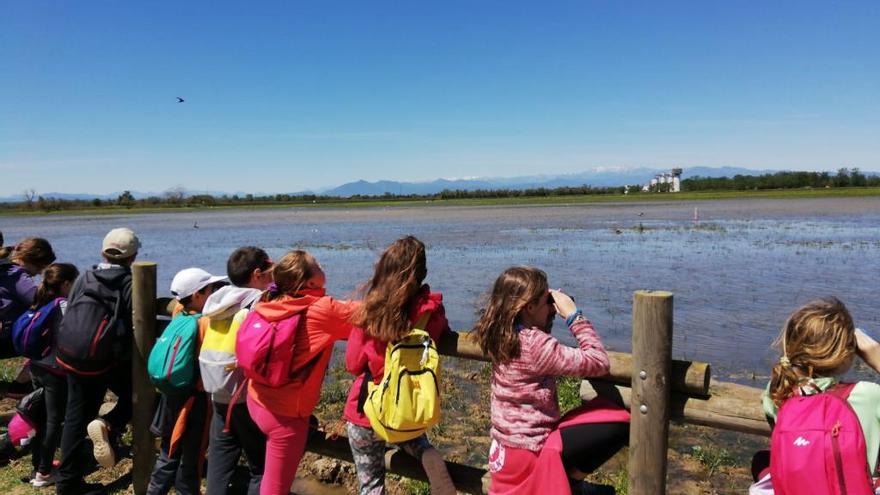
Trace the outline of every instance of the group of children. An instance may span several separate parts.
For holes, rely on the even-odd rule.
[[[365,409],[367,391],[375,388],[384,375],[389,347],[419,328],[435,343],[450,331],[441,295],[424,283],[428,273],[425,244],[411,236],[396,240],[382,252],[358,302],[337,300],[325,293],[325,272],[310,253],[294,249],[275,262],[260,247],[236,248],[227,262],[227,276],[216,276],[196,267],[177,272],[170,287],[178,303],[173,321],[160,339],[180,338],[171,330],[191,321],[196,349],[187,355],[185,340],[157,343],[156,348],[174,350],[165,360],[168,380],[178,373],[178,350],[195,370],[185,388],[162,390],[152,429],[161,439],[160,453],[153,470],[147,493],[199,493],[207,457],[207,494],[226,494],[236,465],[244,452],[250,473],[249,494],[288,494],[305,447],[334,342],[347,339],[345,366],[355,379],[343,409],[361,495],[384,494],[385,437]],[[594,377],[608,373],[609,358],[595,329],[568,294],[550,288],[545,272],[531,267],[511,267],[496,278],[471,336],[492,362],[489,470],[492,494],[551,493],[592,494],[613,493],[613,488],[582,481],[628,442],[630,414],[615,401],[598,397],[561,417],[557,399],[556,376]],[[102,487],[84,483],[91,458],[103,466],[112,466],[121,453],[119,438],[131,416],[131,355],[118,350],[131,346],[131,266],[141,242],[129,229],[113,229],[103,241],[103,262],[80,275],[72,265],[55,263],[50,244],[41,238],[22,241],[0,263],[0,349],[5,357],[17,355],[11,330],[20,314],[51,306],[49,350],[29,360],[34,387],[44,390],[46,417],[33,441],[34,487],[55,483],[58,494],[98,493]],[[857,466],[872,488],[880,442],[880,385],[864,382],[842,386],[838,377],[847,372],[856,355],[880,372],[880,345],[856,329],[843,303],[834,299],[811,302],[791,315],[778,338],[783,352],[765,393],[764,409],[775,428],[772,455],[756,457],[754,493],[793,493],[790,483],[807,462],[796,463],[788,442],[799,448],[811,444],[792,411],[817,397],[836,397],[851,408],[865,464]],[[114,307],[103,321],[118,330],[114,357],[108,365],[86,371],[78,362],[69,340],[88,303]],[[254,379],[239,366],[242,332],[269,325],[290,354],[281,382]],[[442,457],[422,431],[396,446],[420,460],[435,494],[452,494],[456,491]],[[577,348],[563,345],[549,333],[558,315],[577,341]],[[98,409],[108,388],[120,399],[111,411],[98,418]],[[835,446],[847,424],[844,417],[829,432]],[[52,461],[60,443],[62,459],[56,476]],[[98,348],[106,332],[93,333],[93,347]],[[810,472],[800,474],[810,481],[819,475]],[[38,287],[32,278],[42,272],[42,281]]]

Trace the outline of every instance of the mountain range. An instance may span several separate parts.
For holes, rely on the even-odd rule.
[[[419,195],[438,193],[445,189],[456,190],[499,189],[503,188],[516,189],[524,189],[541,187],[552,188],[567,186],[581,186],[585,184],[595,187],[610,187],[626,185],[644,184],[657,174],[670,171],[667,169],[616,167],[605,167],[579,173],[566,174],[507,177],[486,177],[447,179],[442,178],[423,182],[406,182],[387,180],[372,182],[361,180],[347,183],[327,189],[315,191],[301,191],[286,193],[291,195],[312,194],[341,197],[362,196],[374,196],[387,194],[404,195],[414,194]],[[776,170],[757,170],[733,167],[693,167],[683,169],[682,179],[698,176],[705,177],[732,177],[736,175],[761,175],[778,171]],[[105,194],[44,192],[37,191],[38,196],[67,200],[116,199],[123,191]],[[209,194],[213,196],[232,195],[246,196],[246,192],[203,191],[188,190],[185,195]],[[164,197],[165,192],[150,192],[130,191],[137,200],[153,196]],[[0,197],[0,202],[23,202],[23,195]],[[254,196],[273,195],[276,193],[255,193]]]

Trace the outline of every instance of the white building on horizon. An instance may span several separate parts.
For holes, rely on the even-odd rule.
[[[666,192],[671,192],[676,193],[681,191],[681,181],[680,177],[682,173],[682,168],[674,168],[667,172],[655,175],[648,183],[642,187],[642,191],[646,192],[663,190]],[[670,184],[666,187],[661,186],[665,184]]]

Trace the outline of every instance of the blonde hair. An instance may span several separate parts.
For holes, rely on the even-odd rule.
[[[294,250],[285,254],[273,267],[273,278],[279,293],[284,294],[295,295],[300,291],[307,281],[315,275],[319,266],[316,259],[312,255],[305,251],[301,250]]]
[[[852,318],[844,304],[837,297],[812,301],[792,313],[784,325],[774,345],[782,348],[782,354],[778,363],[773,367],[770,384],[770,395],[777,407],[795,394],[797,388],[814,377],[832,375],[856,353],[855,329]]]
[[[385,249],[375,267],[374,275],[365,286],[366,291],[362,304],[355,313],[352,322],[363,329],[367,335],[383,341],[392,342],[403,338],[409,331],[411,326],[409,321],[408,310],[413,298],[418,292],[427,273],[425,245],[414,236],[408,236],[397,240]]]
[[[504,364],[520,356],[520,342],[515,327],[520,314],[525,306],[539,297],[545,296],[548,290],[548,284],[545,272],[533,267],[522,266],[508,268],[495,281],[486,306],[481,312],[473,333],[482,351],[489,356],[494,364]]]

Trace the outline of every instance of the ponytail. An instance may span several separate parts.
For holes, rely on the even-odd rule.
[[[850,361],[856,350],[855,329],[851,316],[843,303],[834,297],[810,302],[793,313],[785,323],[775,344],[781,347],[782,355],[772,369],[769,393],[775,405],[780,408],[784,401],[796,394],[798,389],[814,377],[830,376],[841,371],[841,367]]]
[[[66,263],[52,263],[44,270],[42,283],[37,288],[32,309],[36,309],[45,305],[54,299],[62,296],[62,287],[65,282],[73,282],[77,277],[79,273],[77,269],[74,265]]]

